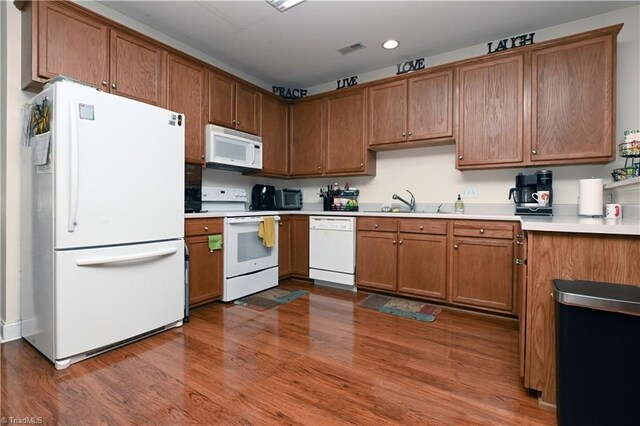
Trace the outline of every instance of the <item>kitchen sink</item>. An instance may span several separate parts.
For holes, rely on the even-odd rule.
[[[445,211],[439,211],[441,212],[433,211],[409,211],[389,212],[385,212],[378,210],[372,210],[366,211],[365,209],[364,213],[375,213],[394,214],[392,213],[399,214],[450,214],[453,212]]]

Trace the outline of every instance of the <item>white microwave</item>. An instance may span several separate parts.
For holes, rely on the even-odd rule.
[[[262,137],[210,124],[205,127],[206,139],[206,151],[205,160],[207,168],[214,168],[245,171],[250,170],[261,170],[263,162]]]

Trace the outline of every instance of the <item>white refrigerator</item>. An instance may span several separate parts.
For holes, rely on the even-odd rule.
[[[60,81],[48,86],[25,107],[22,168],[22,336],[61,369],[73,363],[150,334],[181,325],[184,313],[184,115],[103,92],[91,87],[68,81]]]

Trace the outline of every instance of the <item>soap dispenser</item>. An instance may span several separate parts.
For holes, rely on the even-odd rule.
[[[455,205],[454,209],[455,213],[460,214],[464,213],[464,205],[461,199],[461,197],[459,193],[456,202],[455,200]]]

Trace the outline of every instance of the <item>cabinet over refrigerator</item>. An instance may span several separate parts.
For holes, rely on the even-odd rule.
[[[149,334],[182,324],[184,301],[184,118],[181,114],[100,91],[88,86],[62,80],[49,85],[25,107],[22,174],[22,336],[60,368]]]

